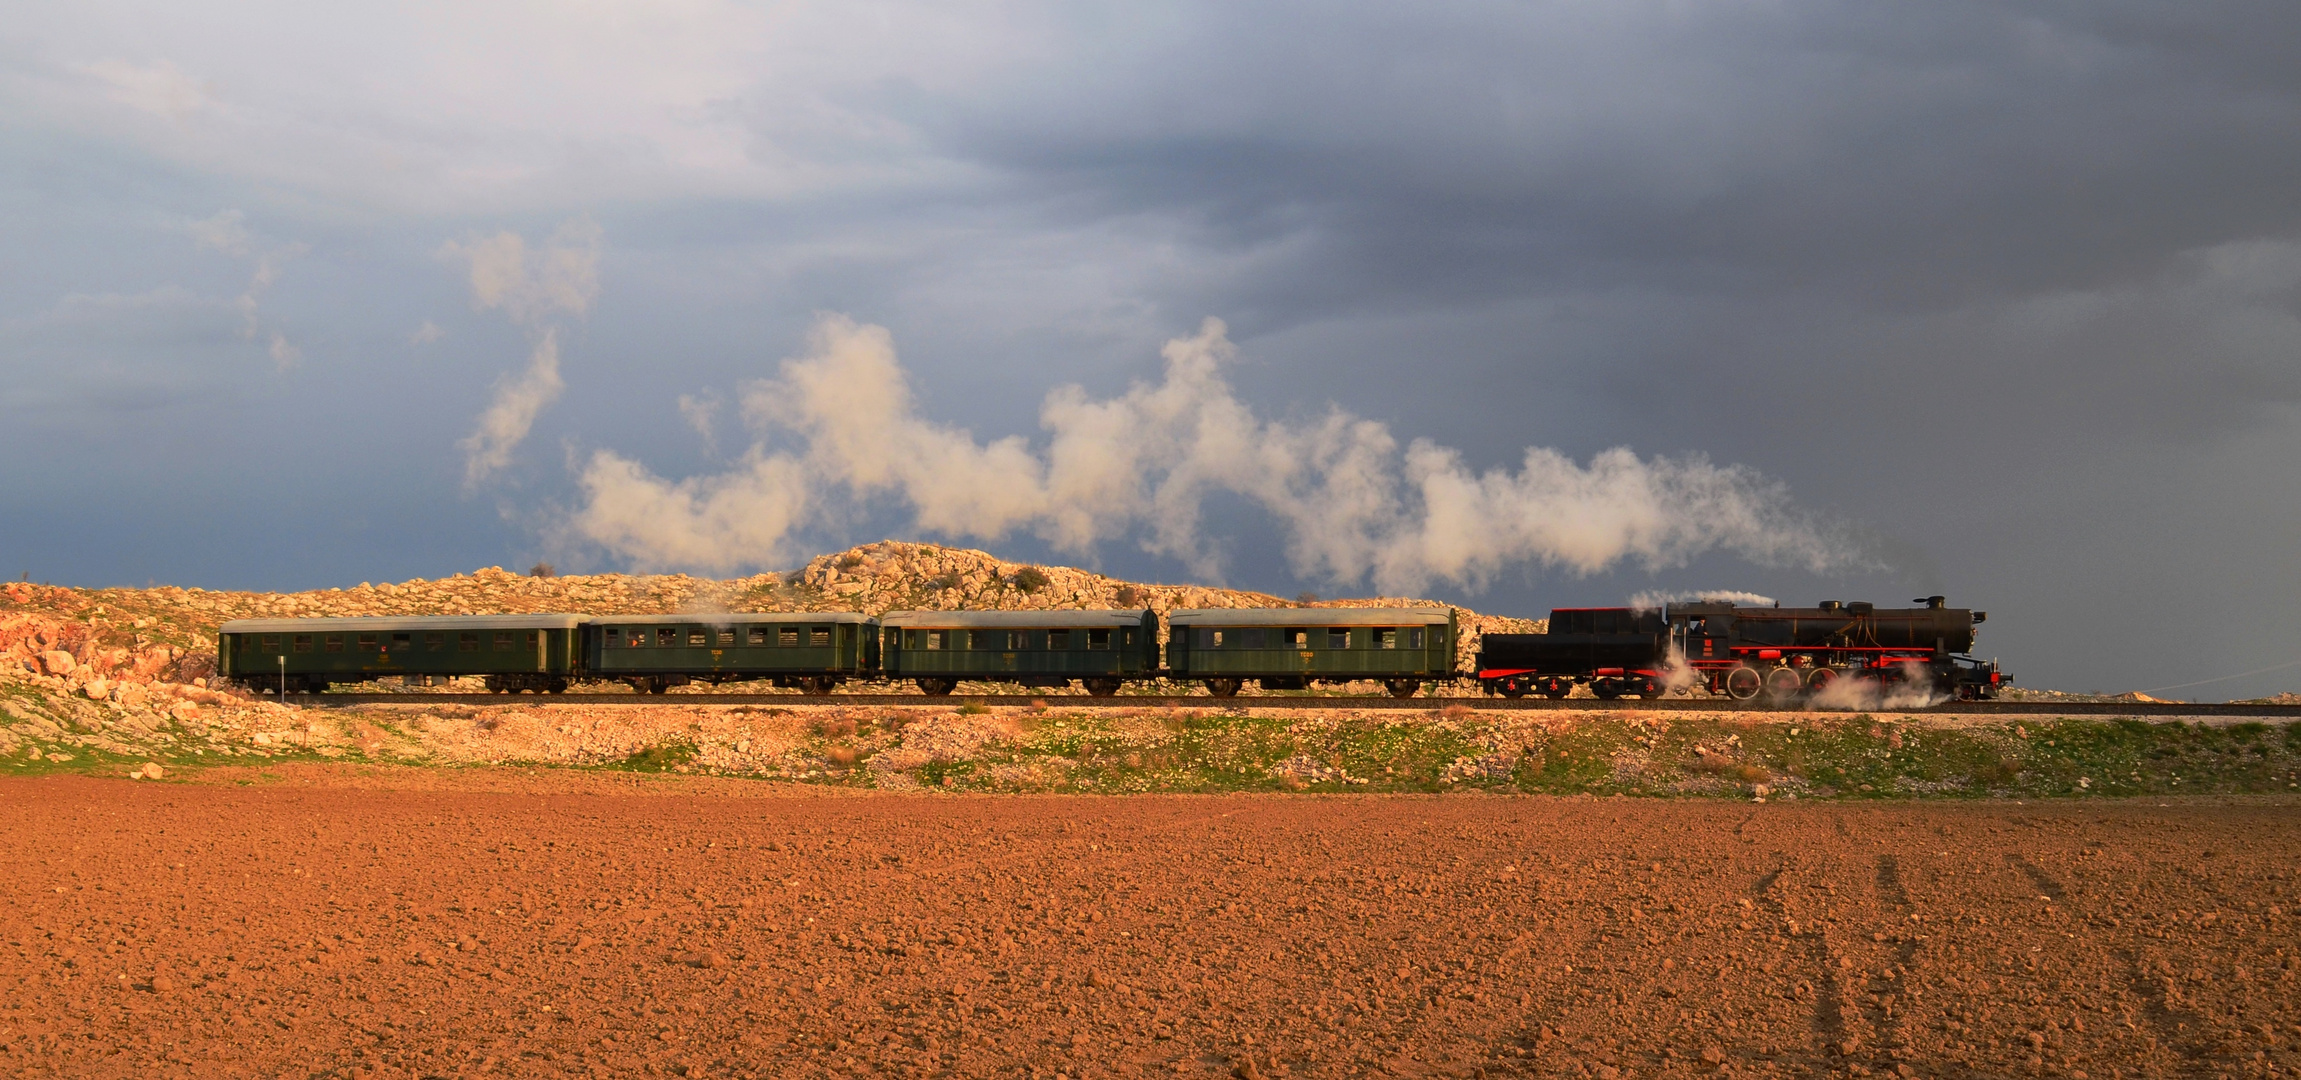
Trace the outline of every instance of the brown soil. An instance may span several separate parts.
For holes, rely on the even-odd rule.
[[[486,770],[384,771],[315,764],[181,785],[65,777],[0,781],[0,1072],[9,1075],[317,1075],[1060,1076],[2261,1075],[2298,1068],[2295,801],[1781,805],[1491,797],[968,797],[838,793],[725,780]]]

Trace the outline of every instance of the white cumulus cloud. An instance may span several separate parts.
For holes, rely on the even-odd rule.
[[[1439,580],[1478,588],[1509,568],[1530,565],[1589,575],[1627,562],[1658,569],[1721,549],[1756,561],[1827,569],[1862,562],[1860,550],[1795,508],[1782,486],[1751,470],[1692,458],[1643,457],[1619,447],[1581,464],[1551,449],[1529,448],[1514,468],[1471,469],[1456,452],[1424,438],[1401,445],[1385,425],[1336,409],[1301,425],[1264,419],[1236,397],[1221,372],[1236,353],[1219,319],[1165,345],[1165,378],[1101,400],[1072,385],[1052,391],[1042,406],[1043,447],[1015,436],[990,441],[920,416],[888,330],[828,314],[814,328],[808,355],[783,362],[777,375],[742,388],[742,414],[760,438],[729,472],[672,481],[612,451],[595,451],[579,470],[585,499],[569,520],[575,534],[639,566],[724,570],[784,561],[804,530],[845,521],[873,500],[893,499],[911,510],[917,528],[950,537],[992,540],[1026,529],[1075,554],[1124,537],[1212,576],[1220,571],[1216,545],[1203,532],[1202,509],[1215,495],[1239,496],[1265,509],[1284,529],[1289,560],[1302,575],[1408,592]]]

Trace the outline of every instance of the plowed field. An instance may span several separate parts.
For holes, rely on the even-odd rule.
[[[61,777],[0,781],[0,1075],[1309,1076],[1669,1076],[1686,1075],[2151,1076],[2272,1075],[2301,1068],[2295,923],[2301,801],[1795,804],[1484,796],[1017,797],[849,794],[748,782],[490,771],[363,774],[316,766],[244,786],[216,773],[190,785]]]

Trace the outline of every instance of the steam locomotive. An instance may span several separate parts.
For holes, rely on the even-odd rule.
[[[1995,664],[1968,655],[1986,612],[1949,608],[1939,595],[1919,599],[1917,608],[1879,609],[1870,603],[1827,600],[1812,608],[1753,607],[1719,602],[1678,603],[1656,608],[1585,608],[1553,610],[1547,633],[1483,636],[1475,676],[1488,693],[1518,698],[1532,692],[1559,699],[1584,684],[1599,698],[1656,697],[1672,690],[1698,688],[1742,702],[1763,696],[1779,702],[1829,694],[1841,679],[1865,680],[1843,688],[1961,699],[1990,699],[2009,680]]]

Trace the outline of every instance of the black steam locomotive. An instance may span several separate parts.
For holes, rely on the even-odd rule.
[[[1861,687],[1891,693],[1971,699],[1991,698],[2008,679],[1995,664],[1968,655],[1985,612],[1947,608],[1943,596],[1921,598],[1921,608],[1879,609],[1870,603],[1825,601],[1812,608],[1749,607],[1717,602],[1670,604],[1659,609],[1595,608],[1553,610],[1547,634],[1485,635],[1479,652],[1477,678],[1485,691],[1514,698],[1533,692],[1560,699],[1584,683],[1600,698],[1656,697],[1673,690],[1700,688],[1741,702],[1764,696],[1781,703],[1826,694],[1839,679],[1867,680]]]

